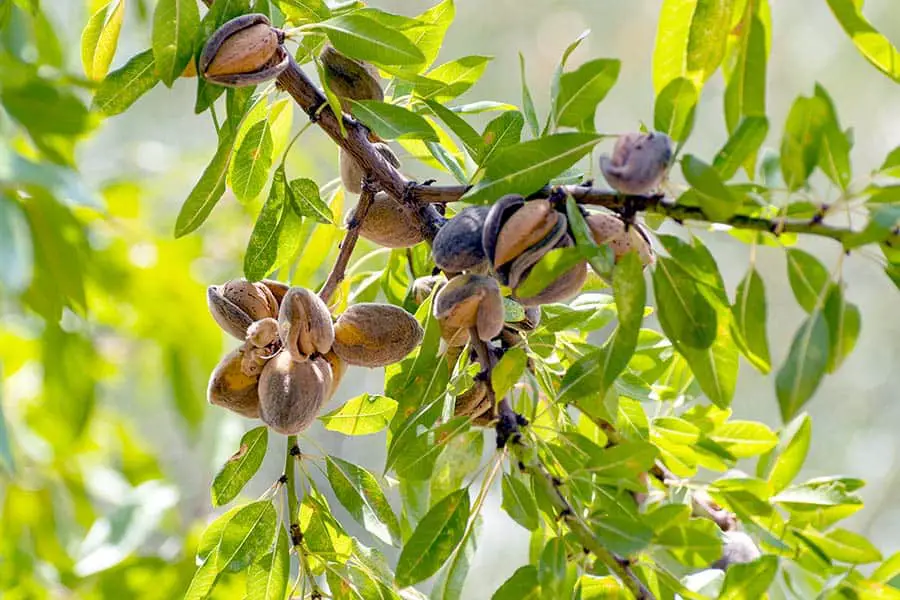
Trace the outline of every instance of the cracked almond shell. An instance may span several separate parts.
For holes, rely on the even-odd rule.
[[[285,351],[296,361],[304,361],[314,354],[324,354],[331,350],[334,339],[334,328],[328,307],[318,295],[305,288],[295,287],[289,290],[282,301],[278,317],[279,334]]]
[[[242,341],[246,338],[247,330],[253,322],[269,317],[275,317],[278,312],[278,302],[268,285],[261,283],[253,283],[243,279],[235,279],[218,286],[210,286],[207,290],[207,301],[210,312],[217,324],[225,331],[234,337]]]
[[[255,85],[275,77],[289,65],[290,55],[282,48],[283,33],[273,28],[267,17],[261,14],[248,14],[239,16],[226,22],[207,40],[199,59],[199,70],[207,80],[220,85],[236,87]]]
[[[295,361],[285,352],[281,352],[266,364],[259,378],[259,415],[263,422],[277,432],[286,435],[293,435],[305,430],[313,423],[322,407],[328,400],[333,390],[333,376],[330,364],[324,357],[318,356],[302,362]]]
[[[497,336],[503,328],[505,314],[502,297],[496,280],[490,277],[474,274],[463,274],[452,278],[441,289],[436,296],[434,306],[434,316],[441,322],[442,329],[449,333],[459,330],[467,331],[474,327],[480,340],[488,341]]]
[[[349,364],[368,367],[380,367],[400,361],[421,343],[424,332],[415,317],[400,307],[387,304],[371,303],[362,303],[351,306],[339,316],[335,324],[335,336],[333,350],[338,356]]]

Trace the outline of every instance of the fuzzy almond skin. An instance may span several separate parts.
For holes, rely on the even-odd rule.
[[[625,223],[615,215],[604,213],[595,213],[588,216],[586,220],[596,243],[608,245],[613,251],[616,260],[620,259],[624,254],[633,250],[637,251],[644,267],[651,264],[655,261],[655,256],[646,234],[641,226],[636,224],[626,229]]]
[[[360,236],[368,240],[388,248],[405,248],[414,246],[424,240],[421,232],[415,223],[411,222],[403,211],[399,203],[387,194],[379,191],[374,197],[371,205],[359,229]],[[355,207],[348,215],[348,221],[354,220],[356,213]]]
[[[259,406],[260,402],[257,389],[259,376],[249,376],[242,371],[242,363],[246,347],[242,346],[228,353],[219,363],[212,372],[207,389],[207,399],[210,404],[223,407],[245,417],[252,418],[258,418],[260,414]]]
[[[541,241],[553,230],[557,223],[557,213],[546,199],[539,199],[526,202],[506,220],[501,227],[497,239],[494,258],[494,267],[498,268],[514,259],[527,249]]]
[[[424,331],[414,317],[402,308],[392,305],[373,303],[364,303],[351,306],[338,318],[335,327],[334,353],[349,364],[368,367],[380,367],[400,361],[421,343]]]
[[[463,209],[443,225],[436,235],[432,245],[432,252],[435,263],[441,269],[450,273],[458,273],[464,271],[481,271],[487,264],[487,259],[483,244],[483,231],[486,217],[491,207],[485,206],[476,206]]]
[[[294,287],[290,289],[282,301],[278,317],[279,334],[286,352],[296,361],[305,361],[313,354],[324,354],[331,350],[334,339],[334,329],[329,309],[318,295],[305,288]]]
[[[244,279],[236,279],[219,286],[210,286],[207,291],[207,301],[210,312],[217,324],[225,331],[234,337],[242,341],[246,338],[247,330],[253,322],[269,317],[277,316],[278,304],[273,294],[267,286],[259,283],[252,283]]]
[[[364,171],[353,158],[352,156],[342,149],[339,149],[339,166],[342,183],[345,189],[349,192],[355,194],[360,194],[362,190],[362,181],[365,175]],[[373,144],[375,148],[387,162],[396,168],[401,166],[400,161],[389,145],[383,142]]]
[[[206,68],[204,74],[211,77],[249,73],[260,70],[269,62],[276,52],[279,46],[278,36],[270,25],[263,23],[258,23],[237,31],[228,37],[222,42],[210,63]]]
[[[600,159],[600,168],[609,185],[619,192],[626,194],[646,194],[656,190],[665,178],[672,155],[672,141],[667,135],[657,132],[643,133],[631,133],[620,136],[615,144],[612,156],[602,155]]]
[[[353,59],[342,54],[329,44],[324,47],[319,56],[326,76],[329,88],[339,97],[344,112],[350,112],[352,104],[347,100],[371,100],[384,101],[384,94],[377,69],[367,63]]]
[[[487,413],[491,412],[492,405],[486,381],[476,379],[473,386],[458,396],[455,401],[454,412],[454,416],[467,416],[476,419]]]
[[[333,388],[333,377],[330,364],[324,357],[318,357],[302,362],[296,362],[285,352],[281,352],[266,364],[259,379],[259,406],[260,418],[272,429],[285,435],[292,435],[302,432],[310,426],[316,418],[321,408],[327,401]]]

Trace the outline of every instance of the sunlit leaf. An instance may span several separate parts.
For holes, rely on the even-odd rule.
[[[328,225],[334,224],[334,212],[321,198],[318,185],[312,179],[302,178],[290,182],[287,189],[288,198],[298,213],[303,216],[312,218],[321,224]]]
[[[480,79],[492,57],[484,56],[465,56],[440,65],[427,72],[427,78],[440,82],[442,87],[430,90],[420,95],[426,99],[430,99],[444,103],[463,94]]]
[[[220,142],[216,153],[208,166],[182,206],[177,218],[175,228],[175,237],[181,237],[197,229],[207,218],[224,193],[228,167],[233,151],[234,137],[227,137]]]
[[[502,507],[510,517],[523,527],[529,530],[535,530],[539,525],[537,507],[533,495],[527,486],[514,476],[504,474],[502,481]]]
[[[704,214],[709,218],[716,221],[725,221],[731,217],[740,206],[740,198],[734,196],[714,168],[692,155],[687,155],[681,160],[682,171],[686,180],[692,187],[699,201]]]
[[[387,427],[397,410],[397,402],[387,396],[363,394],[349,400],[341,407],[327,414],[320,417],[326,429],[349,435],[365,435],[379,432]]]
[[[526,565],[516,570],[511,577],[502,584],[491,597],[491,600],[538,600],[542,597],[540,587],[538,581],[538,572],[536,567],[532,565]]]
[[[832,560],[855,564],[864,564],[882,560],[881,553],[862,535],[840,528],[832,530],[827,533],[823,533],[807,528],[802,532],[804,536],[811,541]]]
[[[244,257],[244,275],[250,281],[257,281],[265,277],[271,270],[275,264],[278,253],[278,246],[281,230],[283,212],[290,209],[286,207],[286,188],[285,175],[283,169],[278,169],[274,176],[269,195],[258,216],[253,228]]]
[[[800,471],[806,459],[810,444],[811,436],[811,421],[808,415],[801,414],[788,424],[781,433],[779,445],[776,451],[777,454],[768,477],[768,481],[774,493],[779,493],[791,484]]]
[[[213,506],[221,506],[233,500],[259,468],[266,453],[268,434],[267,428],[263,426],[252,429],[242,437],[238,451],[230,457],[216,475],[213,481],[211,489]]]
[[[805,185],[818,161],[823,129],[829,115],[828,104],[821,98],[800,96],[795,101],[787,118],[782,139],[780,156],[782,175],[790,190],[797,190]]]
[[[593,121],[596,109],[616,83],[621,65],[620,61],[612,59],[597,59],[584,63],[574,71],[563,73],[560,79],[560,89],[554,108],[557,126],[573,127],[589,131],[594,131]]]
[[[354,58],[389,65],[413,65],[423,63],[425,58],[421,51],[407,38],[401,33],[388,28],[373,19],[358,14],[349,14],[335,17],[308,26],[310,30],[323,32],[327,35],[336,49],[342,53]]]
[[[114,0],[92,15],[84,28],[81,39],[81,52],[82,64],[87,78],[98,81],[102,80],[106,75],[116,50],[125,10],[125,0]]]
[[[290,575],[290,557],[288,547],[288,537],[283,527],[279,525],[277,529],[274,550],[264,555],[250,566],[247,576],[247,594],[248,600],[283,600]]]
[[[525,120],[521,113],[517,111],[507,111],[492,120],[487,124],[481,137],[482,151],[474,157],[479,165],[483,165],[490,161],[494,154],[503,148],[520,143]]]
[[[589,152],[602,136],[584,133],[560,133],[506,147],[494,154],[490,161],[486,162],[484,179],[464,196],[463,200],[472,203],[486,203],[508,193],[531,193],[574,164]]]
[[[353,117],[354,116],[382,138],[387,140],[402,139],[420,139],[437,141],[438,137],[429,123],[422,117],[401,106],[372,100],[357,101],[351,100]]]
[[[740,600],[747,598],[763,597],[774,579],[778,571],[778,557],[767,554],[752,562],[743,564],[737,563],[729,565],[727,570],[723,588],[719,596],[719,600]]]
[[[802,308],[809,313],[821,308],[825,299],[826,288],[829,284],[830,280],[828,271],[822,263],[814,256],[802,250],[795,248],[789,248],[786,255],[789,281],[795,297]]]
[[[724,181],[731,179],[743,165],[750,176],[754,173],[757,153],[765,139],[768,132],[768,120],[763,116],[750,116],[741,120],[740,124],[730,137],[725,145],[717,154],[712,165]]]
[[[863,1],[859,0],[827,0],[829,6],[844,30],[848,34],[860,53],[876,68],[895,81],[900,82],[900,51],[883,35],[874,28],[865,18],[862,14]]]

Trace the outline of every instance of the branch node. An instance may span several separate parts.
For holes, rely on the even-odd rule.
[[[297,458],[302,458],[301,450],[299,446],[300,445],[294,444],[290,449],[290,455]]]
[[[303,540],[303,534],[298,524],[294,523],[290,527],[291,540],[294,547],[300,546]]]

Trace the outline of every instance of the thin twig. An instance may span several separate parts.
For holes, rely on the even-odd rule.
[[[334,293],[345,277],[345,273],[354,249],[359,237],[359,230],[373,202],[375,193],[371,186],[367,184],[363,188],[352,221],[348,224],[347,231],[341,244],[338,256],[319,294],[320,298],[328,305]]]

